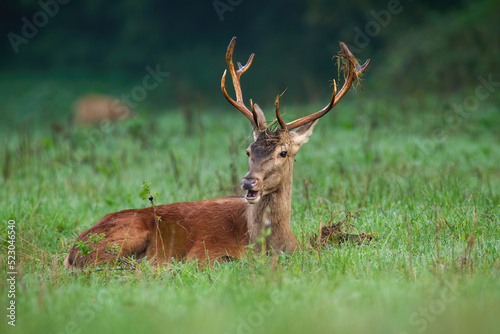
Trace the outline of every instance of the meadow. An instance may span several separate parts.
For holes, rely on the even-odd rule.
[[[1,268],[7,268],[9,220],[15,221],[16,251],[15,328],[8,324],[9,284],[4,278],[0,284],[2,319],[0,326],[1,333],[135,333],[140,332],[207,333],[498,333],[500,302],[500,152],[499,109],[492,100],[481,101],[473,111],[453,108],[454,103],[464,107],[464,96],[412,96],[405,98],[381,99],[362,92],[351,93],[334,110],[320,120],[310,141],[302,147],[296,158],[292,207],[292,229],[301,246],[294,254],[281,254],[274,269],[268,256],[249,252],[247,257],[200,270],[196,263],[173,263],[157,269],[141,262],[136,271],[105,267],[72,272],[61,265],[76,237],[107,213],[150,205],[141,195],[143,181],[150,183],[159,203],[192,201],[241,193],[237,186],[247,169],[245,150],[251,129],[247,119],[230,107],[197,109],[190,123],[194,133],[188,135],[181,110],[140,111],[135,118],[107,126],[78,128],[67,125],[69,95],[59,89],[52,95],[37,91],[21,101],[10,96],[2,86],[5,98],[0,135],[1,201]],[[372,233],[375,239],[368,244],[345,243],[340,246],[314,247],[314,239],[323,225],[341,220],[352,213],[350,233]],[[282,109],[287,121],[318,110],[322,105],[290,106],[283,102]],[[272,106],[266,106],[267,117],[272,117]]]

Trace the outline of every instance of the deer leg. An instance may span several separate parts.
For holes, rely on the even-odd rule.
[[[198,260],[200,270],[207,265],[211,267],[217,262],[226,262],[242,256],[241,251],[234,251],[230,252],[224,249],[216,250],[212,247],[206,247],[203,242],[198,242],[200,243],[195,243],[191,249],[188,253],[186,257],[188,261],[193,260]]]

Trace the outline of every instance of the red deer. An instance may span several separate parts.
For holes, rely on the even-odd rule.
[[[101,122],[106,121],[112,122],[124,119],[129,117],[132,115],[132,111],[127,104],[114,97],[102,94],[89,94],[80,98],[75,102],[73,107],[74,111],[73,119],[73,123],[78,126],[87,125],[97,125]]]
[[[142,209],[134,209],[108,214],[88,230],[80,235],[65,261],[66,267],[74,266],[81,267],[88,264],[113,262],[118,256],[123,257],[133,256],[137,259],[145,258],[153,263],[160,264],[165,261],[198,259],[202,264],[241,256],[246,252],[248,244],[257,244],[264,228],[270,227],[270,233],[264,235],[266,248],[278,252],[292,252],[297,246],[297,241],[291,231],[291,213],[292,173],[294,158],[301,146],[308,141],[318,120],[334,107],[348,91],[353,83],[368,66],[370,59],[361,67],[344,43],[340,43],[342,64],[347,60],[345,83],[338,93],[335,81],[332,97],[327,106],[317,112],[288,123],[284,122],[279,112],[279,95],[276,100],[275,111],[278,125],[274,131],[267,122],[261,109],[250,100],[250,109],[244,104],[240,81],[241,75],[248,70],[252,63],[254,54],[250,56],[245,66],[238,63],[238,70],[235,69],[232,59],[236,38],[233,38],[227,48],[226,59],[236,95],[236,101],[232,99],[226,91],[225,84],[226,70],[221,78],[221,90],[228,102],[245,115],[252,125],[254,141],[247,150],[249,170],[242,180],[241,187],[248,192],[245,197],[227,197],[191,202],[160,205]],[[84,254],[79,253],[79,243],[88,241],[90,235],[101,235],[104,239],[90,245],[91,249]],[[116,245],[118,255],[106,250],[106,245]]]

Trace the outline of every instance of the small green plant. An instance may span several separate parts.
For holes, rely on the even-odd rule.
[[[80,240],[75,242],[79,251],[82,256],[86,256],[90,255],[93,251],[92,245],[93,246],[99,244],[104,238],[106,236],[104,232],[99,234],[89,234],[88,236],[88,240]]]
[[[86,242],[88,241],[79,240],[75,242],[80,254],[84,256],[88,256],[91,252],[91,246]]]
[[[143,188],[140,194],[142,199],[146,200],[146,199],[150,202],[153,207],[155,214],[156,215],[156,211],[155,202],[159,202],[159,195],[157,191],[153,192],[152,192],[150,187],[152,183],[149,183],[145,179],[143,183]],[[156,216],[156,217],[158,222],[161,222],[161,216]]]
[[[106,236],[105,233],[101,233],[99,234],[89,234],[88,237],[88,241],[93,245],[100,243],[105,237]]]
[[[119,245],[115,243],[114,243],[111,247],[109,243],[107,243],[107,247],[106,247],[108,251],[112,254],[116,256],[118,256],[120,250],[120,246]]]
[[[151,192],[151,187],[150,189],[151,184],[150,182],[148,183],[145,179],[143,183],[143,188],[140,194],[141,198],[145,200],[147,199],[153,206],[155,205],[155,201],[159,202],[159,195],[157,191],[155,192]]]

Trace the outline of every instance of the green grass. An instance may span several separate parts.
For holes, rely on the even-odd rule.
[[[16,296],[16,329],[7,325],[5,306],[8,302],[6,280],[0,283],[2,313],[1,332],[44,333],[166,332],[179,333],[406,333],[492,333],[498,329],[500,300],[500,168],[500,135],[495,126],[500,120],[499,108],[485,103],[468,118],[449,124],[442,115],[445,103],[460,103],[459,97],[378,101],[358,92],[319,122],[313,136],[296,157],[292,211],[292,230],[302,243],[299,252],[280,256],[276,270],[272,271],[269,257],[254,255],[200,271],[195,263],[175,263],[161,270],[143,265],[135,272],[111,270],[72,272],[62,268],[62,261],[76,237],[107,213],[149,205],[139,196],[144,179],[151,183],[163,203],[198,200],[234,194],[233,174],[240,178],[246,173],[245,141],[250,133],[248,121],[229,106],[222,110],[205,109],[195,120],[196,129],[194,137],[185,136],[184,122],[178,109],[155,114],[143,112],[136,118],[109,128],[51,130],[50,124],[63,118],[61,105],[53,118],[11,114],[0,135],[0,165],[2,172],[0,216],[3,240],[7,236],[7,219],[16,220],[18,270]],[[358,212],[352,222],[355,231],[375,233],[376,241],[364,246],[346,244],[339,248],[313,249],[309,240],[334,214],[343,219],[345,211]],[[286,120],[316,110],[319,106],[283,107]],[[6,241],[2,240],[1,266],[6,268]],[[12,104],[4,110],[17,111]]]

